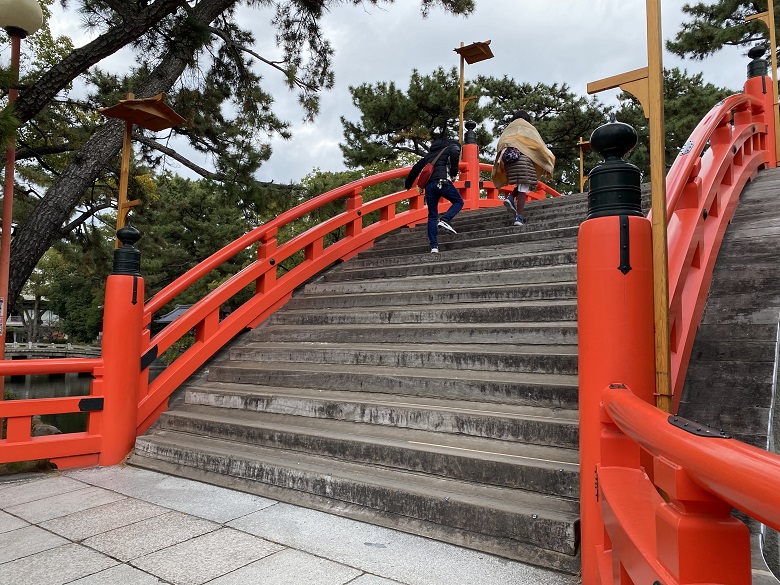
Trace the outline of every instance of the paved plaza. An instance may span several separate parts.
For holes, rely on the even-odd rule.
[[[0,477],[0,580],[3,585],[150,585],[164,583],[178,585],[396,585],[573,585],[576,578],[482,553],[249,494],[125,466]]]

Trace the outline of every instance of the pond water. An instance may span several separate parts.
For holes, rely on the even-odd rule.
[[[48,398],[72,396],[83,396],[89,394],[91,377],[72,373],[56,376],[40,375],[21,377],[6,377],[4,384],[6,393],[12,393],[16,399]],[[67,413],[69,414],[46,415],[41,417],[43,422],[58,427],[63,433],[82,432],[86,430],[88,413]]]

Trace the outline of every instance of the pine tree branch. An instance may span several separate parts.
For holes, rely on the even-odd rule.
[[[137,39],[179,8],[186,6],[186,0],[157,0],[128,19],[120,25],[114,26],[85,46],[76,49],[45,73],[32,85],[20,94],[15,106],[14,114],[22,122],[28,121],[38,113],[63,89],[77,77],[99,62]],[[238,0],[233,0],[230,5],[234,4]]]
[[[215,27],[210,27],[209,30],[214,34],[222,38],[226,44],[235,49],[248,54],[283,73],[288,79],[292,79],[296,86],[302,89],[317,92],[319,88],[309,84],[299,78],[294,76],[290,77],[288,71],[282,67],[279,61],[272,61],[263,57],[251,49],[245,46],[237,44],[227,33]]]
[[[204,168],[196,164],[192,161],[168,147],[158,142],[139,133],[134,132],[132,136],[135,141],[142,143],[177,161],[204,178],[221,182],[223,182],[227,179],[223,173],[215,173]]]

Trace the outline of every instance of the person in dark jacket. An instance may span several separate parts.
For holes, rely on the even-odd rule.
[[[433,143],[428,154],[414,165],[407,176],[405,183],[405,189],[411,189],[420,172],[427,163],[433,163],[433,171],[428,182],[424,187],[426,204],[428,208],[428,237],[432,253],[439,253],[437,228],[440,228],[452,234],[458,233],[451,224],[453,218],[462,209],[464,202],[458,190],[454,187],[452,180],[457,177],[461,148],[458,141],[445,138],[437,138]],[[445,214],[439,220],[438,213],[438,207],[439,201],[442,197],[451,202],[451,206]]]

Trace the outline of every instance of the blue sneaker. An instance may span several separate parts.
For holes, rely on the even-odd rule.
[[[515,205],[512,199],[508,197],[503,200],[504,207],[505,206],[506,207],[508,211],[515,215],[517,214],[517,210]]]
[[[520,215],[516,215],[515,220],[513,224],[515,226],[521,226],[525,225],[524,219]]]

